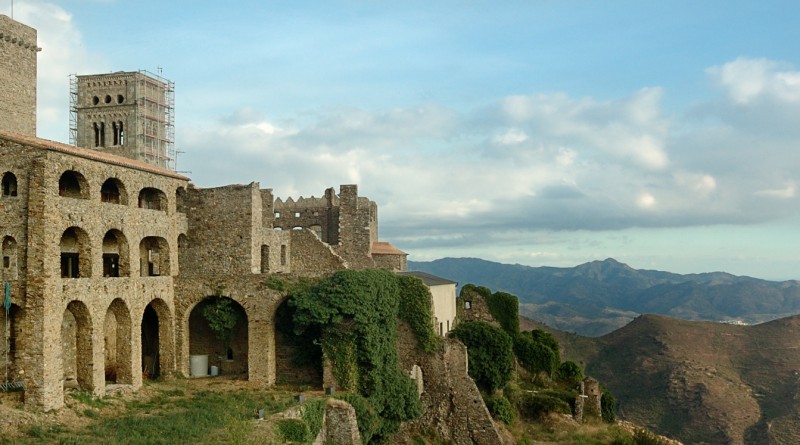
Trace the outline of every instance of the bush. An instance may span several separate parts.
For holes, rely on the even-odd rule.
[[[281,419],[276,424],[279,436],[286,442],[292,442],[305,443],[313,439],[310,435],[309,428],[302,420],[296,419]]]
[[[491,314],[500,324],[503,329],[511,336],[516,336],[519,332],[519,305],[517,297],[508,293],[498,291],[485,298],[489,310]]]
[[[426,352],[430,353],[434,351],[436,346],[436,334],[434,331],[432,323],[433,318],[432,309],[432,297],[428,288],[419,278],[411,276],[398,276],[401,297],[399,303],[399,314],[400,318],[408,323],[418,340],[420,347]]]
[[[615,398],[611,392],[607,388],[603,387],[602,388],[603,391],[601,397],[601,414],[602,420],[608,423],[614,423],[616,420],[616,411],[617,403]]]
[[[557,378],[564,383],[571,386],[576,385],[583,380],[583,374],[582,370],[579,365],[578,365],[572,361],[566,361],[561,364],[558,368],[557,374]]]
[[[366,398],[357,394],[351,393],[347,394],[338,394],[334,397],[345,401],[355,408],[359,432],[363,443],[368,443],[378,429],[380,420],[374,409]]]
[[[572,414],[572,410],[570,404],[557,395],[550,394],[544,393],[527,393],[522,396],[518,409],[523,416],[529,419],[538,419],[550,413]]]
[[[469,375],[474,379],[477,385],[483,388],[486,392],[491,393],[496,389],[502,388],[511,378],[513,370],[513,349],[511,337],[502,330],[482,321],[468,321],[459,324],[452,332],[452,336],[463,342],[468,348]]]
[[[514,339],[514,352],[521,366],[532,373],[544,372],[549,376],[553,376],[558,366],[559,362],[558,354],[546,343],[539,341],[523,332]]]
[[[326,400],[322,399],[310,401],[304,404],[304,408],[302,416],[302,421],[307,425],[312,441],[318,435],[322,428],[326,404]]]
[[[513,422],[514,416],[514,410],[510,401],[505,396],[488,396],[484,401],[492,417],[509,425]]]

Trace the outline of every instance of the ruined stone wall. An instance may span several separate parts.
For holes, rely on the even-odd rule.
[[[484,321],[500,328],[500,325],[491,314],[485,301],[479,294],[472,292],[465,294],[462,290],[462,294],[456,299],[456,308],[459,321]]]
[[[294,199],[290,197],[284,201],[279,198],[274,202],[273,221],[274,227],[279,227],[284,230],[289,230],[297,228],[306,228],[316,232],[320,239],[329,244],[333,245],[338,244],[339,228],[338,222],[339,216],[338,199],[332,189],[327,189],[324,197],[316,198],[315,197]]]
[[[421,398],[424,414],[418,419],[403,425],[404,432],[432,430],[445,440],[460,444],[474,444],[497,445],[503,442],[475,384],[468,374],[467,349],[463,344],[453,339],[445,339],[439,350],[431,354],[427,354],[419,350],[417,340],[407,324],[401,322],[398,333],[398,351],[401,368],[411,375],[415,365],[421,369],[424,389]],[[401,436],[409,437],[411,434],[399,434],[395,443],[403,443]]]
[[[230,274],[237,275],[255,273],[260,273],[260,244],[257,239],[260,226],[253,226],[253,221],[260,223],[262,211],[260,207],[260,193],[257,182],[246,185],[233,185],[208,189],[189,188],[186,193],[188,227],[187,236],[188,244],[183,268],[185,274],[201,275]]]
[[[0,129],[35,137],[36,131],[36,108],[37,54],[39,50],[37,46],[37,34],[36,30],[13,20],[5,15],[0,15],[0,117]]]
[[[351,268],[358,269],[376,267],[371,257],[371,249],[373,240],[372,229],[377,222],[372,219],[377,217],[377,211],[373,212],[372,202],[365,198],[358,198],[357,185],[341,185],[340,190],[340,212],[339,217],[340,243],[334,249],[347,261]]]
[[[372,254],[372,258],[376,268],[385,269],[395,271],[407,271],[407,256],[405,255]]]
[[[345,260],[338,255],[330,246],[324,243],[309,229],[302,230],[291,230],[291,261],[293,273],[309,276],[317,276],[330,273],[347,268],[347,264]]]

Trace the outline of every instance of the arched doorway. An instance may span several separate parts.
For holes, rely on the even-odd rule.
[[[62,364],[64,383],[64,387],[80,388],[86,390],[93,390],[92,335],[91,319],[87,306],[82,302],[75,300],[68,304],[63,316],[61,329],[62,347]]]
[[[210,365],[219,367],[221,373],[228,375],[242,375],[248,373],[249,337],[248,317],[244,308],[237,302],[227,297],[210,296],[205,298],[192,309],[189,318],[189,355],[208,355]],[[232,322],[226,326],[225,320]],[[219,327],[216,331],[211,326]]]
[[[113,229],[106,232],[103,239],[103,251],[102,255],[103,263],[103,277],[126,277],[130,275],[129,257],[130,258],[128,243],[124,234],[120,230]]]
[[[140,243],[141,276],[170,276],[170,254],[168,242],[163,237],[149,236],[142,239]]]
[[[294,325],[293,321],[294,309],[289,303],[289,299],[285,299],[278,307],[274,316],[275,324],[275,359],[276,381],[279,384],[322,386],[322,354],[320,346],[316,342],[320,337],[318,329],[310,329],[302,335],[296,335],[293,329]]]
[[[128,307],[121,299],[117,298],[111,304],[106,312],[104,330],[105,349],[104,353],[105,359],[105,379],[107,383],[132,384],[131,347],[131,319]]]
[[[170,307],[162,300],[157,297],[147,305],[142,315],[141,330],[141,344],[142,350],[141,357],[142,361],[141,366],[142,374],[145,379],[152,379],[160,377],[163,372],[174,371],[174,364],[172,344],[173,338]]]

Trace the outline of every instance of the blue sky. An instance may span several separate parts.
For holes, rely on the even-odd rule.
[[[183,153],[177,163],[201,187],[256,181],[283,197],[320,196],[326,187],[358,182],[359,192],[378,202],[381,237],[410,253],[411,260],[428,260],[448,256],[468,256],[529,265],[570,266],[611,256],[634,267],[686,273],[720,270],[770,279],[800,278],[800,217],[797,188],[800,178],[800,10],[797,2],[643,1],[471,1],[179,2],[86,0],[14,2],[14,18],[39,29],[39,137],[68,141],[68,74],[163,68],[163,76],[176,82],[176,145]],[[0,13],[10,14],[11,0],[0,0]]]

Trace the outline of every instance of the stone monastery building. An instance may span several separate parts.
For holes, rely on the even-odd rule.
[[[201,189],[172,169],[174,156],[171,99],[173,84],[146,72],[126,72],[76,77],[72,84],[71,145],[36,138],[36,64],[38,50],[35,30],[0,14],[0,174],[2,178],[0,229],[2,256],[0,272],[10,303],[0,354],[9,364],[1,369],[0,384],[24,385],[26,404],[51,409],[64,405],[64,387],[79,387],[102,397],[110,384],[140,387],[144,378],[177,372],[189,375],[189,355],[208,354],[224,373],[247,375],[249,379],[269,384],[303,377],[290,364],[275,322],[287,295],[268,286],[272,274],[315,276],[342,269],[378,267],[401,271],[406,269],[406,254],[378,239],[377,205],[359,194],[355,184],[326,189],[320,198],[279,199],[256,183]],[[229,349],[222,352],[200,309],[215,294],[233,299],[242,316],[234,330],[234,339]]]

